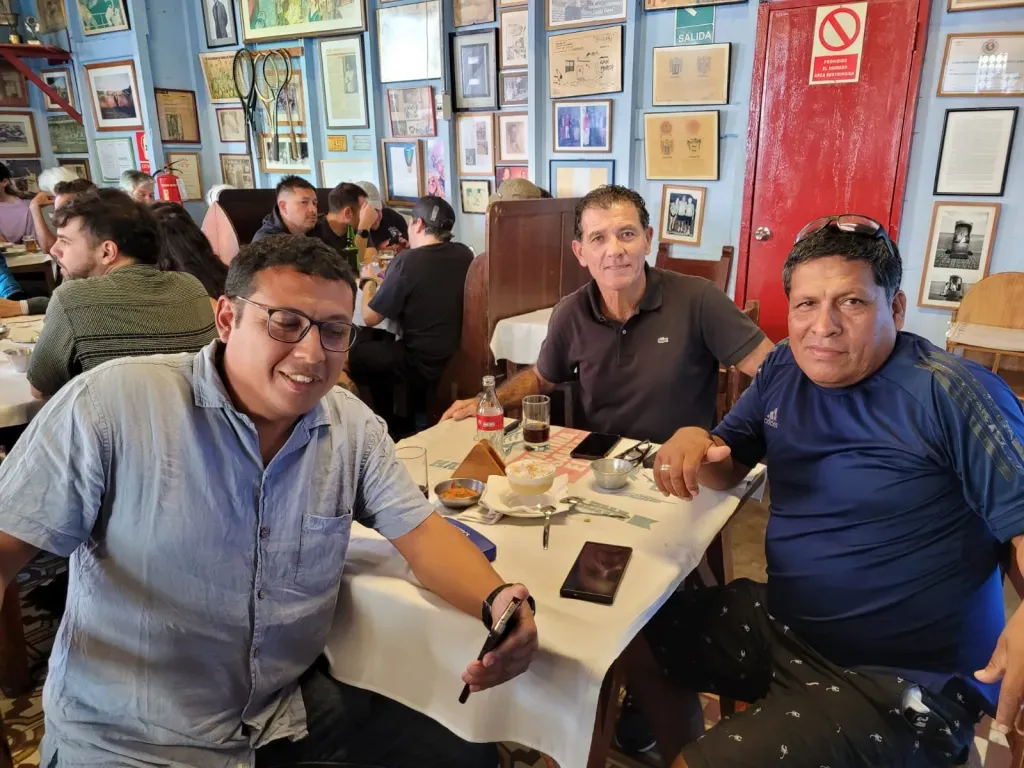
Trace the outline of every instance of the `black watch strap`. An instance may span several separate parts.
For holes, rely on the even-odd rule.
[[[370,235],[370,229],[365,229],[363,230],[357,230],[356,235],[360,237],[365,239],[369,239]]]
[[[516,585],[512,583],[507,583],[498,587],[489,594],[483,602],[481,617],[486,628],[491,631],[493,625],[493,618],[492,611],[493,603],[498,594],[505,589]],[[536,615],[536,604],[532,595],[527,598],[528,604],[532,612]]]
[[[362,278],[359,282],[358,286],[360,290],[365,289],[366,284],[371,283],[375,283],[376,285],[376,281],[372,278],[366,277],[367,278]]]

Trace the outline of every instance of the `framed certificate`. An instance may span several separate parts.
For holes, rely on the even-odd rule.
[[[1002,107],[998,108],[952,109],[946,111],[945,121],[935,179],[934,195],[973,195],[1002,196],[1004,192],[1017,115],[1019,107]]]
[[[1024,0],[947,0],[947,11],[950,12],[1015,7],[1024,7]]]
[[[681,46],[653,48],[653,106],[723,105],[728,103],[730,62],[731,47],[729,43],[707,45]]]
[[[651,113],[645,114],[645,154],[646,178],[653,180],[719,180],[719,111],[714,111],[697,112]]]
[[[1024,96],[1024,30],[1000,33],[974,33],[952,34],[947,36],[946,43],[937,91],[937,96]]]

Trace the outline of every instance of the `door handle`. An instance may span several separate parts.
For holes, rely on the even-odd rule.
[[[764,241],[770,239],[772,234],[769,228],[765,226],[760,226],[755,229],[754,238],[759,241]]]

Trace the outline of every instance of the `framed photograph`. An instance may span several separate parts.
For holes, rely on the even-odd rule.
[[[55,69],[43,70],[40,75],[44,82],[56,91],[61,98],[77,109],[77,102],[72,85],[72,79],[68,67]],[[45,107],[47,111],[54,111],[63,112],[62,108],[46,94],[44,94]]]
[[[495,21],[495,9],[494,0],[453,0],[454,18],[454,27],[460,27],[493,22]]]
[[[528,163],[529,159],[528,132],[528,114],[524,112],[497,112],[499,143],[498,159],[502,164]]]
[[[424,2],[377,9],[380,83],[436,79],[442,78],[442,38],[440,0],[428,0]],[[401,57],[393,55],[394,51],[402,51]],[[392,55],[384,55],[389,50]]]
[[[32,111],[13,111],[0,113],[0,157],[36,157],[40,155],[38,140]]]
[[[184,201],[202,201],[204,192],[201,178],[200,159],[199,152],[167,152],[165,156],[167,164],[171,166],[178,177],[183,181],[185,189]]]
[[[495,189],[498,189],[504,181],[515,178],[529,179],[529,170],[527,166],[497,166],[495,172]]]
[[[46,117],[48,133],[50,137],[51,149],[54,154],[87,154],[89,150],[88,142],[84,126],[69,116],[63,115],[50,115]]]
[[[589,101],[562,101],[554,103],[553,122],[553,151],[558,152],[611,152],[612,112],[612,100],[591,100]]]
[[[421,146],[419,140],[383,139],[381,143],[385,175],[385,203],[390,206],[406,206],[411,208],[423,194],[424,185]]]
[[[96,139],[95,144],[99,159],[101,181],[106,183],[119,182],[123,171],[136,168],[133,139],[129,137],[119,137],[121,138]]]
[[[934,186],[934,195],[975,195],[1000,196],[1004,194],[1018,107],[950,109],[946,111]]]
[[[744,2],[747,0],[644,0],[644,11],[655,11],[668,9],[687,8],[708,5],[730,4],[731,3]]]
[[[239,189],[256,189],[255,176],[252,159],[249,155],[241,154],[223,154],[219,154],[223,183]]]
[[[1024,96],[1024,31],[999,33],[981,32],[947,35],[937,90],[937,96]]]
[[[506,106],[524,105],[528,103],[528,70],[500,73],[500,106]]]
[[[155,88],[154,93],[160,131],[161,141],[166,144],[195,144],[200,142],[200,132],[195,91]]]
[[[700,112],[648,113],[644,115],[645,127],[645,144],[646,178],[652,180],[719,180],[719,111]]]
[[[500,42],[500,58],[499,65],[501,69],[523,67],[528,67],[529,34],[528,15],[528,8],[503,11],[500,16],[499,32]]]
[[[425,166],[426,180],[426,194],[439,196],[445,199],[449,199],[448,175],[446,170],[447,166],[446,147],[447,142],[441,139],[427,139],[426,144]]]
[[[294,39],[350,32],[360,32],[366,29],[363,0],[343,2],[261,2],[246,0],[241,17],[243,38],[246,43],[276,40]]]
[[[707,188],[703,187],[680,186],[665,184],[663,188],[659,232],[659,240],[667,242],[695,246],[700,246]]]
[[[550,98],[554,99],[620,92],[623,86],[623,70],[622,26],[604,28],[548,37],[549,61],[549,84]]]
[[[364,59],[361,37],[347,37],[320,41],[320,59],[328,128],[360,128],[368,126]]]
[[[88,180],[92,180],[91,170],[88,158],[58,158],[57,161],[58,166],[67,167],[71,169],[79,178],[83,178]]]
[[[665,47],[653,49],[653,92],[652,105],[657,106],[723,105],[728,104],[731,43]]]
[[[1014,7],[1024,7],[1024,0],[947,0],[947,11],[951,12],[988,9]]]
[[[215,112],[217,121],[219,138],[220,142],[246,142],[246,126],[243,108],[217,108]]]
[[[552,195],[557,198],[581,197],[598,187],[614,183],[614,160],[595,160],[571,161],[549,160],[549,184]]]
[[[201,0],[201,6],[203,13],[207,48],[215,48],[238,45],[238,39],[235,15],[235,4],[233,0]]]
[[[625,22],[627,18],[627,0],[598,0],[590,2],[581,2],[577,0],[546,0],[546,27],[549,31],[575,27]]]
[[[280,93],[277,104],[277,118],[279,126],[305,125],[306,105],[304,95],[302,72],[298,69],[293,69],[287,85]],[[260,101],[259,111],[264,126],[271,126],[271,121]]]
[[[293,148],[290,135],[281,134],[276,137],[277,149],[278,153],[275,160],[274,137],[268,134],[261,134],[260,139],[261,148],[260,159],[261,171],[265,173],[308,173],[310,170],[308,138],[302,134],[297,134],[295,144]]]
[[[453,66],[455,85],[455,109],[492,109],[497,107],[496,78],[496,34],[494,29],[484,31],[457,35],[454,37]]]
[[[941,201],[934,203],[933,212],[918,302],[918,306],[952,310],[956,308],[968,290],[988,274],[993,243],[1001,205],[996,203],[953,202]]]
[[[0,65],[0,107],[9,108],[29,107],[29,99],[26,80],[23,74],[5,62]]]
[[[321,175],[321,187],[332,188],[343,182],[356,182],[364,180],[369,180],[377,185],[379,172],[376,158],[361,158],[359,159],[332,159],[320,161]]]
[[[208,93],[210,104],[239,104],[239,98],[235,89],[233,74],[233,63],[235,51],[219,53],[200,53],[200,61]]]
[[[493,113],[464,113],[456,115],[456,125],[458,160],[458,171],[460,175],[492,176],[495,166],[494,117]]]
[[[460,180],[460,192],[462,212],[468,214],[486,214],[488,201],[491,194],[491,185],[489,180]]]
[[[61,31],[67,29],[67,20],[65,12],[63,0],[38,0],[36,7],[37,19],[39,23],[39,33],[51,33]]]
[[[83,65],[86,71],[89,93],[97,132],[114,131],[140,130],[144,128],[133,59],[118,61]]]
[[[38,178],[42,171],[42,162],[38,159],[5,159],[4,162],[11,174],[11,181],[19,192],[29,194],[39,193]]]
[[[93,35],[129,29],[129,20],[125,0],[76,0],[84,35]]]
[[[393,138],[410,138],[431,137],[436,135],[435,115],[433,91],[432,86],[418,86],[406,88],[387,89],[387,97],[389,112],[391,134]]]

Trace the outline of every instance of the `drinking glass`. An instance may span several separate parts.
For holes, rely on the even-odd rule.
[[[411,476],[425,497],[429,499],[428,465],[427,460],[427,451],[423,446],[410,445],[396,448],[396,454]]]
[[[549,445],[550,429],[550,397],[543,395],[535,395],[523,398],[522,405],[524,442],[535,449],[547,449]]]

